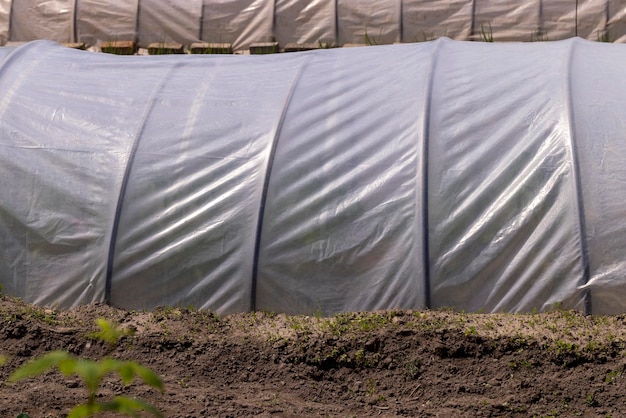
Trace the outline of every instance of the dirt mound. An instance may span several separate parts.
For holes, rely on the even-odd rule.
[[[523,315],[469,314],[447,311],[392,311],[338,315],[331,318],[279,315],[261,312],[220,317],[210,312],[168,308],[147,312],[124,311],[102,305],[83,306],[66,312],[34,307],[11,298],[0,297],[0,353],[8,357],[8,362],[0,368],[0,379],[3,383],[12,371],[25,361],[52,350],[63,349],[85,358],[109,357],[137,361],[157,372],[165,382],[164,394],[137,382],[126,387],[114,378],[106,379],[101,392],[102,399],[119,394],[141,397],[158,407],[166,417],[244,416],[287,417],[305,416],[536,417],[555,416],[615,417],[626,416],[625,376],[626,330],[624,316],[590,317],[567,311]],[[84,402],[86,393],[79,379],[54,372],[0,388],[0,416],[15,417],[22,411],[33,417],[62,417],[77,403]],[[106,318],[136,332],[113,347],[93,338],[96,318]]]

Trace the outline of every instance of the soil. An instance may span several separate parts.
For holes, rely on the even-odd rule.
[[[66,350],[82,358],[99,359],[107,357],[136,361],[154,370],[164,381],[163,393],[137,380],[125,387],[113,374],[105,379],[98,396],[103,401],[119,394],[143,399],[157,407],[165,417],[301,417],[305,416],[458,417],[626,417],[626,316],[587,317],[575,312],[557,310],[538,314],[471,314],[449,311],[394,311],[342,314],[331,318],[298,316],[261,312],[223,316],[191,309],[164,308],[149,312],[122,311],[105,305],[82,306],[69,311],[35,307],[4,296],[0,297],[0,353],[8,359],[0,369],[0,417],[14,417],[23,412],[32,417],[64,417],[73,406],[86,400],[86,390],[78,377],[61,375],[57,370],[9,385],[5,380],[20,364],[52,350]],[[96,318],[105,318],[134,333],[124,337],[115,345],[95,339]]]

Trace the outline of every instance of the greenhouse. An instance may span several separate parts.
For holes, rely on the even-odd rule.
[[[444,37],[460,40],[481,40],[484,31],[489,31],[496,41],[560,40],[573,37],[626,43],[626,0],[481,0],[219,0],[0,0],[0,44],[46,39],[62,43],[83,43],[88,47],[112,40],[136,41],[144,49],[152,43],[177,42],[187,46],[195,42],[230,43],[236,51],[246,50],[252,43],[274,41],[283,46],[290,44],[331,44],[341,46],[352,43],[365,43],[366,34],[371,43],[382,44],[423,41]]]
[[[68,307],[101,301],[126,309],[149,309],[159,306],[191,306],[226,313],[260,310],[305,314],[388,309],[452,308],[488,312],[523,312],[563,307],[590,313],[626,313],[626,77],[626,46],[575,39],[553,42],[506,44],[441,40],[431,42],[259,56],[217,56],[203,55],[124,57],[73,50],[48,41],[36,41],[17,48],[0,48],[0,241],[0,282],[3,292],[36,304]]]

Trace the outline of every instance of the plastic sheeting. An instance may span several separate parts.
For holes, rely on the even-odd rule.
[[[81,0],[77,2],[77,36],[76,41],[84,43],[87,45],[96,45],[102,41],[111,41],[134,40],[136,36],[138,0],[129,0],[122,2],[104,2],[101,0]]]
[[[280,45],[286,45],[290,43],[304,44],[309,43],[335,44],[337,36],[336,19],[335,0],[320,0],[304,2],[299,0],[277,0],[275,12],[275,36]]]
[[[43,39],[52,40],[58,42],[73,42],[75,35],[75,0],[17,0],[12,1],[10,23],[10,40],[21,42]]]
[[[625,96],[626,47],[577,39],[548,43],[495,44],[442,40],[435,42],[266,56],[187,56],[124,57],[75,51],[42,41],[0,51],[0,244],[0,282],[5,292],[35,303],[67,307],[101,300],[128,309],[147,309],[162,305],[194,306],[226,313],[257,309],[306,314],[399,308],[451,307],[482,312],[548,310],[556,305],[593,313],[626,313],[626,245]]]
[[[161,43],[166,42],[178,42],[184,44],[188,44],[199,41],[201,37],[202,13],[203,5],[202,0],[188,0],[181,4],[180,0],[141,0],[138,19],[139,37],[139,45],[148,45],[157,42]]]
[[[179,42],[187,46],[198,41],[233,44],[235,51],[243,51],[253,43],[277,40],[282,47],[289,43],[340,45],[348,43],[366,43],[385,44],[422,41],[445,37],[460,40],[482,40],[483,32],[492,34],[495,41],[523,41],[558,40],[578,36],[591,40],[607,39],[618,42],[626,42],[626,0],[531,0],[523,2],[515,0],[308,0],[128,0],[0,0],[0,44],[9,40],[18,42],[47,39],[63,42],[84,42],[89,46],[112,40],[135,40],[145,49],[152,42]]]

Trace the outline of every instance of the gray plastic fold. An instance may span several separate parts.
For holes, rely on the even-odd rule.
[[[189,56],[122,57],[71,50],[48,42],[34,42],[21,47],[0,49],[0,278],[3,291],[34,303],[67,307],[103,300],[128,309],[149,309],[161,305],[198,307],[228,313],[257,309],[306,314],[379,309],[444,307],[486,312],[546,310],[559,306],[594,313],[625,312],[626,188],[625,145],[626,49],[621,45],[572,40],[548,43],[496,44],[442,40],[434,42],[265,56]]]
[[[84,43],[87,45],[97,45],[101,42],[135,40],[137,36],[137,17],[138,7],[140,0],[113,1],[109,0],[76,0],[76,41]],[[142,3],[147,0],[141,0]]]
[[[195,42],[232,43],[234,50],[240,52],[257,42],[277,41],[283,47],[289,43],[311,44],[318,43],[342,45],[356,43],[390,44],[397,42],[415,42],[447,37],[458,40],[482,40],[484,32],[493,34],[494,41],[519,41],[558,40],[578,36],[594,41],[604,39],[613,42],[626,42],[626,0],[497,0],[314,0],[308,1],[286,0],[87,0],[0,0],[0,45],[10,41],[23,42],[39,39],[47,39],[62,42],[83,42],[90,46],[113,40],[135,40],[143,48],[154,42],[179,42],[187,46]]]
[[[140,0],[137,25],[138,29],[138,41],[140,46],[147,47],[152,43],[177,42],[187,45],[201,40],[203,1],[199,0],[187,0],[183,3],[179,0]]]
[[[36,0],[13,0],[10,9],[11,14],[10,21],[10,40],[21,42],[43,39],[59,42],[74,42],[75,18],[75,4],[77,0],[50,0],[46,1]]]

